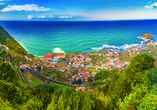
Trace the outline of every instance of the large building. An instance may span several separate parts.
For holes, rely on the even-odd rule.
[[[53,55],[51,54],[47,55],[44,55],[45,60],[48,61],[52,61]]]

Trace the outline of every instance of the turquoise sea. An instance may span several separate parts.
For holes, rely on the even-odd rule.
[[[119,47],[123,46],[128,47],[129,45],[140,44],[143,39],[139,39],[138,36],[140,36],[146,33],[150,33],[153,35],[154,41],[157,40],[157,20],[128,20],[123,21],[67,21],[61,22],[63,21],[0,21],[0,23],[15,39],[31,53],[38,56],[42,56],[49,53],[57,47],[64,51],[68,53],[81,52],[90,52],[95,50],[103,46],[114,46]]]

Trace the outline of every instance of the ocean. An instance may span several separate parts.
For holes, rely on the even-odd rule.
[[[154,39],[152,40],[156,41],[157,39],[157,20],[126,20],[122,21],[0,21],[0,23],[10,34],[16,40],[30,53],[34,54],[32,55],[42,56],[51,52],[55,51],[56,48],[60,48],[60,50],[66,52],[66,53],[87,52],[91,52],[96,50],[101,47],[106,46],[120,47],[124,46],[124,48],[126,48],[131,45],[142,44],[140,43],[144,40],[139,38],[138,37],[145,34],[146,33],[150,33],[152,34]]]

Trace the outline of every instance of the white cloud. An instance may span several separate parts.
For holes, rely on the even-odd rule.
[[[5,0],[0,0],[0,1],[4,1]]]
[[[39,16],[36,18],[45,18],[47,16]]]
[[[27,4],[23,5],[9,5],[5,8],[1,10],[1,12],[5,12],[14,11],[54,11],[54,9],[47,8],[43,7],[38,7],[38,5],[34,4]]]
[[[152,3],[152,1],[147,2],[150,3]]]
[[[55,16],[50,15],[49,18],[53,18]]]
[[[74,16],[58,16],[58,18],[72,18]]]
[[[0,5],[5,5],[7,3],[0,3]]]
[[[28,18],[28,19],[32,19],[34,16],[33,15],[29,15]]]
[[[147,6],[143,6],[148,9],[151,8],[149,9],[153,8],[157,8],[157,2],[155,2],[155,3]]]

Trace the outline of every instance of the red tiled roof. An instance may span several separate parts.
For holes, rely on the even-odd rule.
[[[112,63],[114,62],[110,61],[106,63],[108,64],[107,65],[111,64]]]
[[[93,59],[89,57],[85,58],[90,60]]]
[[[72,76],[72,80],[73,79],[77,76],[73,75],[75,76]]]
[[[55,64],[53,63],[51,63],[50,66],[55,66]]]
[[[118,60],[117,65],[121,67],[122,65],[123,64],[119,61]]]
[[[30,66],[29,64],[25,64],[25,66],[26,68]]]
[[[92,75],[95,75],[96,73],[97,72],[93,72]]]
[[[76,87],[76,90],[78,90],[82,89],[82,91],[86,91],[85,86],[83,87]]]
[[[53,58],[53,55],[51,54],[49,55],[44,55],[44,58]]]
[[[83,70],[82,73],[85,73],[85,70]]]
[[[61,67],[65,70],[68,68],[65,66]]]
[[[58,56],[66,56],[64,55],[55,55]]]
[[[76,80],[79,80],[79,77],[76,77]]]
[[[85,77],[86,80],[88,78],[90,74],[88,73],[87,73],[84,75]]]
[[[82,73],[82,71],[78,71],[78,73]]]
[[[24,68],[24,65],[20,65],[20,68]]]

